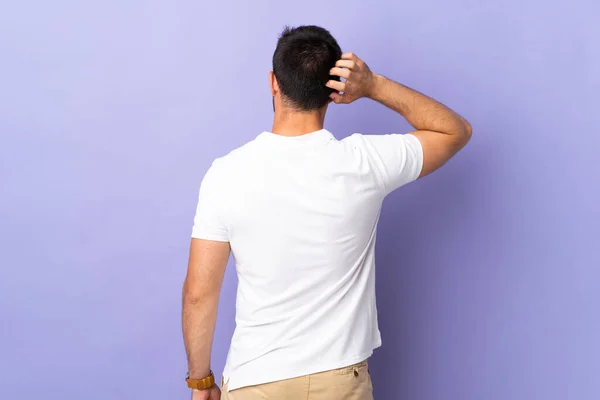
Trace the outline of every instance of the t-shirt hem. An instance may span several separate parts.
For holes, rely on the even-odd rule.
[[[226,372],[223,373],[224,381],[227,382],[227,392],[249,386],[253,386],[282,380],[291,379],[307,375],[315,374],[323,372],[346,367],[366,360],[373,354],[373,350],[381,345],[381,342],[375,344],[372,349],[357,356],[334,362],[324,363],[317,366],[312,366],[309,368],[287,368],[283,366],[272,366],[273,370],[278,372],[270,374],[270,377],[260,377],[256,376],[244,378],[235,378],[232,380],[230,376],[226,376]]]

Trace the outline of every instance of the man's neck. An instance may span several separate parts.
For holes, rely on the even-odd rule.
[[[284,136],[299,136],[317,131],[323,129],[324,119],[324,113],[318,111],[308,113],[288,112],[277,113],[276,111],[272,129],[272,133],[278,134]]]

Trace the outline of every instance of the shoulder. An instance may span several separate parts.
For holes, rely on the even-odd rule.
[[[340,143],[346,147],[350,148],[359,153],[369,153],[373,145],[373,141],[372,139],[376,135],[368,135],[355,133],[341,140]]]
[[[233,173],[240,170],[247,163],[248,159],[255,157],[257,151],[256,140],[252,140],[222,156],[215,159],[212,164],[207,173],[215,177],[221,178],[225,178]]]
[[[362,134],[356,133],[353,134],[341,140],[340,142],[344,144],[355,146],[362,146],[366,144],[367,142],[367,136]]]
[[[389,151],[393,148],[397,148],[399,146],[406,146],[413,147],[421,144],[420,143],[417,137],[411,134],[398,134],[394,133],[390,134],[360,134],[356,133],[343,140],[356,148],[360,148],[369,151]]]
[[[368,148],[375,144],[379,142],[389,140],[392,136],[396,136],[398,135],[382,134],[365,134],[355,133],[340,141],[356,148]]]

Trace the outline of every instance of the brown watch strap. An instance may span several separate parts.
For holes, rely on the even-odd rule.
[[[212,371],[211,370],[209,376],[205,377],[201,379],[194,379],[186,378],[186,382],[187,382],[189,388],[194,389],[201,390],[205,390],[211,388],[215,383],[214,375]]]

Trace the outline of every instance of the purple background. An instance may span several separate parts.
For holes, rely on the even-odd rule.
[[[272,113],[267,75],[278,32],[286,24],[316,23],[329,28],[345,50],[358,53],[376,70],[439,99],[466,116],[475,128],[472,143],[439,173],[397,191],[386,200],[378,238],[378,300],[384,345],[371,360],[377,399],[593,400],[600,398],[600,185],[597,153],[600,143],[600,52],[598,47],[600,6],[593,0],[576,2],[444,0],[370,2],[272,1],[235,2],[111,0],[37,2],[23,0],[5,3],[0,10],[0,399],[188,399],[183,379],[186,365],[180,330],[180,292],[186,266],[189,237],[199,182],[212,160],[271,128]],[[373,102],[361,101],[353,105],[333,107],[326,126],[340,138],[354,132],[372,133],[405,132],[410,128],[402,119]],[[231,268],[226,276],[213,355],[213,369],[221,371],[233,326],[235,277]]]

